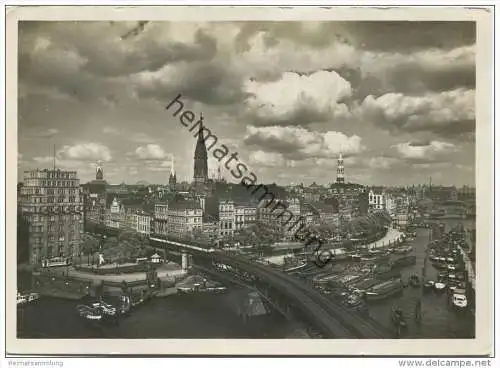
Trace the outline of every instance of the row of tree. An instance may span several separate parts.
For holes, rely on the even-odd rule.
[[[100,238],[90,234],[84,234],[82,239],[81,248],[81,255],[86,256],[89,264],[92,259],[92,263],[96,262],[99,254],[103,254],[104,259],[113,263],[121,263],[138,258],[147,256],[153,253],[153,251],[149,246],[149,241],[147,237],[132,231],[124,231],[115,236],[104,238]]]

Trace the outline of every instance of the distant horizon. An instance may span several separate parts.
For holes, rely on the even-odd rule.
[[[307,187],[315,183],[318,185],[325,187],[337,183],[331,182],[322,183],[317,180],[313,180],[308,183],[304,182],[290,182],[286,183],[270,182],[261,182],[258,184],[269,185],[275,184],[279,186],[297,186],[301,184]],[[418,185],[427,186],[429,185],[429,180],[426,182],[418,182],[411,184],[394,184],[390,185],[378,184],[368,184],[346,180],[345,184],[354,184],[369,187],[408,187],[413,185],[418,186]],[[453,187],[459,188],[464,187],[475,188],[475,185],[467,184],[460,184],[454,183],[442,184],[432,181],[432,186],[439,187]],[[123,184],[130,185],[142,185],[138,184],[141,180],[132,183],[124,181],[118,182],[111,182],[106,179],[106,173],[104,168],[104,176],[103,180],[106,181],[108,185],[119,185]],[[167,177],[166,183],[158,183],[146,181],[147,185],[154,185],[169,186]],[[27,169],[23,171],[29,171],[38,169],[41,170],[53,170],[53,167],[46,167],[44,168],[37,168]],[[95,178],[85,181],[78,177],[80,180],[80,185],[83,185],[92,182]],[[193,180],[178,180],[177,183],[192,184]],[[78,169],[67,170],[56,166],[56,170],[58,169],[68,171],[76,171],[78,176]],[[228,184],[239,185],[241,183],[228,181],[224,178]],[[23,182],[23,180],[18,180],[18,184]],[[208,178],[211,180],[217,180],[213,178]]]

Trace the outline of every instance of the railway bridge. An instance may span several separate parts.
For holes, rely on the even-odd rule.
[[[339,301],[333,300],[318,292],[310,285],[299,279],[268,266],[254,262],[239,256],[230,254],[224,251],[185,241],[165,238],[150,237],[150,241],[156,248],[173,249],[185,254],[189,252],[195,259],[197,264],[206,269],[228,276],[237,278],[241,282],[257,291],[287,318],[295,318],[305,321],[315,329],[322,337],[332,339],[374,339],[393,338],[393,333],[371,318],[349,309]]]

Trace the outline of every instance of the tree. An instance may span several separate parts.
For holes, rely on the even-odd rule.
[[[96,252],[98,251],[99,243],[98,239],[94,236],[89,234],[83,234],[81,245],[81,251],[82,253],[87,255],[88,259],[87,265],[88,264],[90,264],[90,255],[92,255]]]
[[[108,237],[104,242],[102,247],[102,251],[104,258],[109,260],[111,261],[115,261],[117,257],[118,251],[118,241],[116,237]]]
[[[113,249],[117,248],[118,244],[118,239],[115,237],[109,237],[103,242],[102,247],[102,249],[105,250],[109,249]]]
[[[128,257],[133,258],[137,258],[141,253],[143,254],[145,250],[149,245],[149,241],[147,237],[134,231],[127,230],[120,233],[118,237],[119,246],[123,249],[123,253]]]

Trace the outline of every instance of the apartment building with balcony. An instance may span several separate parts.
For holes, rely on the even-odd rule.
[[[80,191],[80,183],[76,171],[66,171],[58,169],[35,169],[24,172],[23,184],[20,190],[18,201],[20,202],[19,210],[28,227],[29,262],[34,265],[56,257],[69,258],[78,256],[80,251],[80,240],[83,233],[83,203]]]

